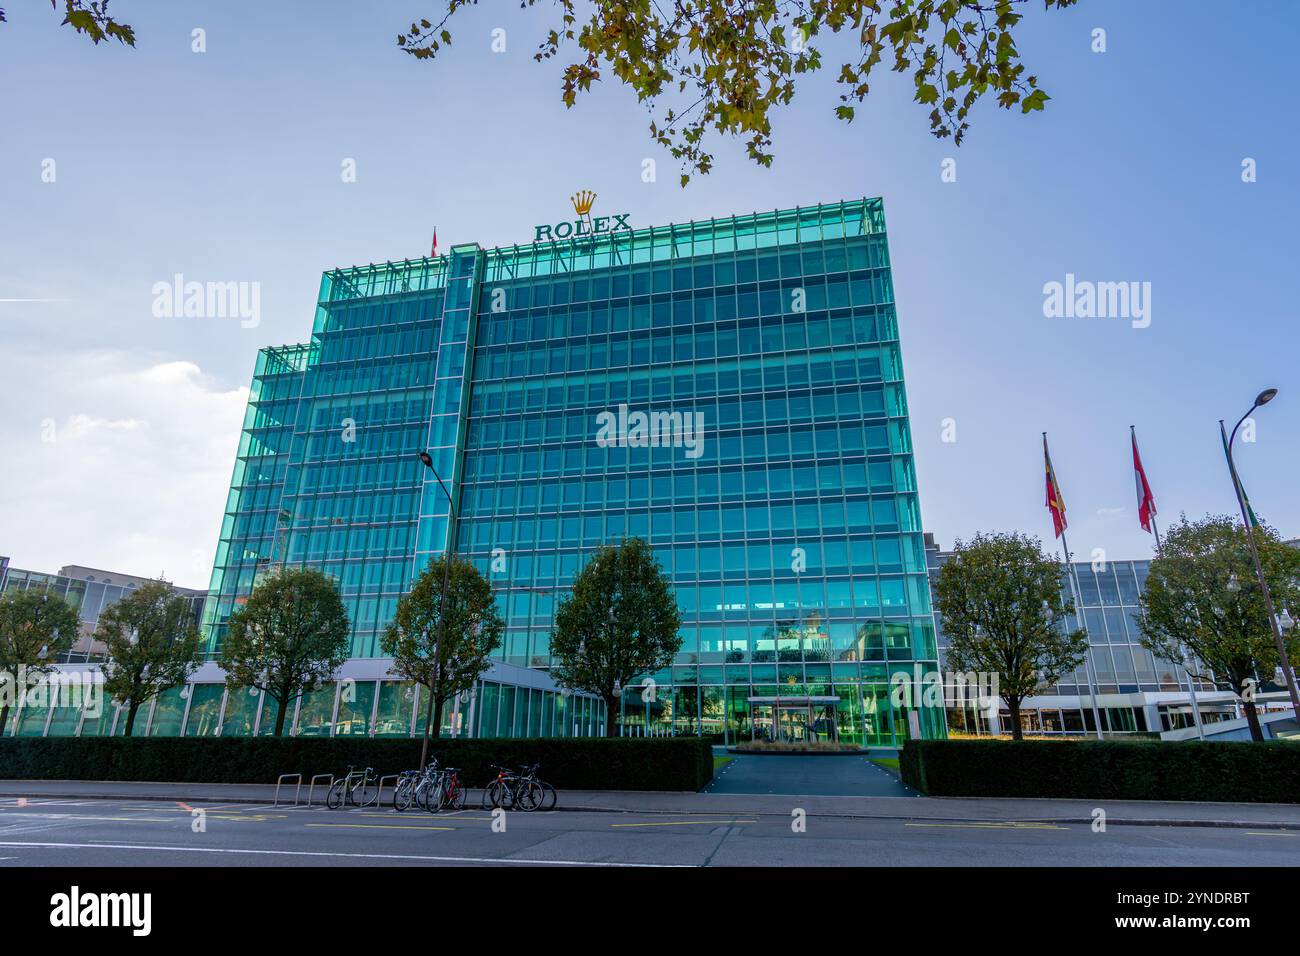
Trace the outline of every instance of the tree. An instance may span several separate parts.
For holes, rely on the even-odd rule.
[[[184,684],[201,662],[198,633],[190,604],[165,581],[151,581],[115,603],[101,614],[95,636],[107,646],[108,660],[104,666],[104,689],[112,698],[126,703],[128,710],[124,736],[132,736],[136,716],[140,707],[170,688]]]
[[[278,703],[274,736],[282,736],[289,705],[328,681],[349,657],[351,625],[335,580],[315,568],[283,568],[268,575],[256,585],[246,604],[232,612],[220,658],[230,688],[257,688]]]
[[[1192,523],[1183,515],[1180,523],[1169,529],[1151,567],[1140,601],[1144,616],[1138,621],[1142,645],[1163,660],[1184,665],[1198,680],[1227,681],[1241,699],[1253,740],[1263,740],[1253,691],[1259,679],[1270,680],[1279,658],[1243,526],[1235,517],[1209,516]],[[1255,533],[1262,568],[1277,607],[1300,608],[1300,550],[1284,545],[1273,530],[1261,527]],[[1300,642],[1293,634],[1287,638],[1287,656],[1294,662],[1300,655]]]
[[[425,687],[428,694],[426,736],[440,736],[444,704],[459,693],[471,691],[481,675],[489,667],[491,652],[500,645],[505,626],[496,604],[492,586],[470,561],[453,557],[448,565],[444,556],[433,559],[416,580],[410,592],[399,601],[393,621],[380,641],[385,654],[394,658],[391,672]],[[442,613],[444,574],[447,580],[445,618]]]
[[[822,53],[813,40],[836,42],[829,35],[847,34],[853,55],[839,67],[837,82],[842,86],[835,115],[849,123],[869,92],[871,71],[889,55],[893,72],[911,72],[915,102],[929,108],[930,131],[961,145],[974,104],[988,94],[1004,109],[1041,110],[1049,97],[1021,62],[1014,35],[1027,0],[814,0],[788,4],[772,0],[737,0],[727,3],[683,0],[670,6],[593,0],[588,18],[579,26],[576,0],[559,0],[556,20],[533,56],[538,62],[554,59],[572,43],[579,49],[562,73],[561,98],[568,107],[607,72],[631,88],[651,113],[650,136],[683,164],[682,186],[696,173],[708,174],[714,158],[703,146],[708,132],[744,138],[750,158],[764,167],[772,164],[771,110],[792,102],[797,78],[822,67]],[[453,40],[446,24],[459,9],[477,0],[446,0],[444,13],[411,24],[396,40],[400,49],[419,59],[432,59]],[[1071,7],[1077,0],[1041,0],[1044,9]],[[537,0],[521,0],[530,8]]]
[[[69,26],[78,33],[84,34],[96,45],[111,38],[134,48],[135,38],[133,28],[129,25],[116,20],[110,15],[108,9],[110,0],[64,0],[64,18],[61,25]],[[4,10],[0,8],[0,22],[6,22]],[[57,0],[51,0],[51,7],[58,10]]]
[[[28,682],[22,675],[42,675],[52,670],[57,659],[71,648],[79,635],[79,620],[76,608],[58,594],[40,590],[9,591],[0,596],[0,680],[6,683],[0,687],[0,737],[4,734],[11,705],[19,702]]]
[[[957,542],[953,556],[942,566],[936,582],[936,602],[949,643],[947,658],[951,670],[998,675],[998,692],[1010,712],[1012,739],[1022,740],[1020,713],[1022,701],[1041,687],[1054,684],[1084,661],[1089,640],[1084,629],[1067,630],[1075,606],[1061,595],[1062,566],[1043,553],[1039,539],[1014,533],[979,533],[968,543]]]
[[[556,611],[550,654],[561,662],[551,673],[562,686],[598,694],[606,704],[606,734],[615,734],[620,693],[637,676],[669,667],[682,642],[679,630],[682,619],[668,581],[644,539],[629,538],[616,545],[599,547],[576,577],[571,593],[562,599]]]

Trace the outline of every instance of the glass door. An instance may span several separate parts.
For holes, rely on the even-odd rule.
[[[805,743],[808,739],[809,714],[806,706],[780,708],[779,715],[779,739],[786,742],[799,743]]]

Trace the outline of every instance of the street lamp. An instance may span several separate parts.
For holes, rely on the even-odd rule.
[[[1300,716],[1300,693],[1287,654],[1280,620],[1275,614],[1271,594],[1263,571],[1242,485],[1235,467],[1232,450],[1235,436],[1242,423],[1258,408],[1270,402],[1277,394],[1277,388],[1267,388],[1259,393],[1250,409],[1238,420],[1226,442],[1226,452],[1235,492],[1243,520],[1254,567],[1264,600],[1265,608],[1273,634],[1281,668],[1295,713]],[[1221,430],[1224,424],[1220,419]]]
[[[433,717],[434,701],[439,683],[441,659],[440,654],[446,614],[446,604],[451,562],[454,555],[456,514],[453,498],[434,467],[432,458],[426,450],[417,453],[420,461],[434,476],[448,503],[449,515],[447,546],[444,556],[444,572],[440,595],[439,614],[435,636],[433,673],[431,678],[429,699],[426,711],[426,722],[420,762],[421,771],[426,767],[433,730]]]

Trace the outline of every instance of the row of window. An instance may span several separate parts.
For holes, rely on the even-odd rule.
[[[718,254],[680,260],[675,264],[639,265],[515,282],[483,281],[479,294],[486,298],[494,288],[505,288],[511,293],[533,292],[533,303],[597,301],[628,296],[783,280],[791,280],[887,268],[887,247],[882,236],[824,243],[812,242],[780,253]]]
[[[603,732],[603,704],[595,698],[480,680],[473,693],[456,699],[443,710],[442,735],[450,737],[485,737],[594,736]],[[400,737],[423,736],[427,709],[421,705],[421,687],[407,681],[333,681],[289,704],[284,716],[283,734],[294,736],[343,736]],[[135,736],[270,736],[279,719],[279,703],[258,691],[228,690],[221,684],[189,684],[166,691],[138,713],[132,731]],[[7,729],[11,736],[123,736],[127,722],[126,708],[106,698],[97,688],[74,693],[62,687],[55,701],[37,700],[34,693],[25,698]]]
[[[776,338],[768,350],[781,350],[781,326],[786,327],[786,348],[806,348],[814,338],[830,341],[851,341],[851,327],[846,326],[847,336],[830,338],[831,313],[847,319],[850,308],[864,318],[878,314],[892,314],[892,290],[887,272],[824,279],[809,277],[780,284],[750,285],[601,302],[593,305],[551,306],[515,301],[490,289],[487,300],[482,303],[475,346],[507,346],[575,338],[612,336],[612,341],[645,339],[647,331],[689,328],[703,338],[734,336],[738,322],[743,332],[756,331],[761,317],[765,329],[776,329]],[[527,291],[516,290],[517,299],[527,300]],[[872,341],[876,335],[868,333],[857,341]],[[875,330],[873,320],[861,328]]]
[[[911,450],[906,422],[895,421],[876,424],[851,423],[785,428],[779,426],[718,434],[707,430],[676,430],[648,445],[648,438],[638,438],[636,447],[616,433],[609,436],[579,440],[557,446],[519,446],[519,450],[470,448],[465,478],[470,481],[529,479],[561,475],[608,476],[614,483],[628,477],[617,472],[659,471],[716,476],[718,464],[748,464],[757,466],[744,472],[758,494],[784,494],[795,488],[796,474],[802,491],[844,487],[832,476],[842,468],[854,470],[853,481],[865,470],[866,462],[841,463],[840,459],[906,453]],[[590,423],[570,421],[575,433]],[[706,487],[701,494],[706,501],[714,497]],[[647,477],[631,477],[630,481],[645,481]]]
[[[920,531],[914,498],[883,496],[874,498],[826,499],[792,505],[767,505],[766,500],[744,506],[743,515],[709,507],[660,509],[653,511],[607,511],[556,518],[517,516],[494,520],[468,516],[461,521],[458,540],[468,543],[468,550],[530,550],[536,547],[588,547],[624,537],[642,537],[653,541],[710,539],[743,532],[739,528],[719,530],[719,519],[734,513],[748,537],[766,540],[775,537],[815,539],[840,536]],[[342,530],[325,541],[325,532],[317,532],[317,550],[345,550]]]

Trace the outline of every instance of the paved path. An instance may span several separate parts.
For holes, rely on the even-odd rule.
[[[929,865],[1028,866],[1300,866],[1300,831],[1259,830],[1225,827],[1112,826],[1098,833],[1087,823],[940,822],[726,812],[672,814],[569,812],[488,814],[478,810],[436,814],[375,809],[272,808],[227,803],[30,798],[23,803],[0,799],[0,866],[344,866],[547,865],[564,867]]]
[[[731,754],[732,759],[720,769],[705,793],[728,794],[797,795],[878,797],[897,797],[920,796],[915,791],[902,784],[898,777],[872,763],[862,754],[824,756]]]

